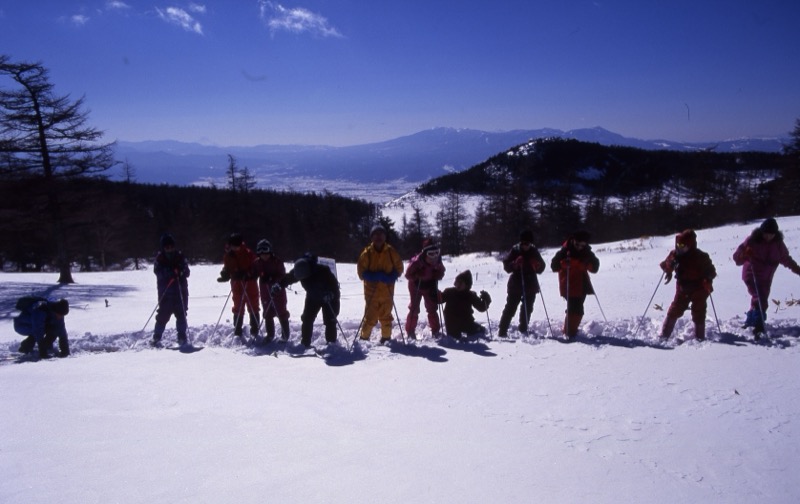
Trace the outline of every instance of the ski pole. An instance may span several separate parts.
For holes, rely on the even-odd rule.
[[[215,335],[228,302],[230,300],[232,293],[232,289],[230,289],[228,294],[224,303],[219,317],[214,329],[208,339],[209,343],[211,340]]]
[[[184,320],[186,321],[187,315],[186,303],[184,300],[183,293],[180,282],[178,282],[177,285],[179,297],[181,302],[181,306]],[[186,323],[186,330],[187,334],[185,336],[188,344],[188,320]]]
[[[265,325],[265,331],[266,333],[266,320],[268,313],[271,307],[277,316],[277,308],[274,302],[274,298],[270,295],[270,301],[264,309],[262,320],[259,321],[258,328],[258,333],[260,334],[261,325],[262,321]],[[265,338],[268,336],[265,333]]]
[[[143,333],[158,308],[163,300],[169,288],[174,282],[174,277],[170,279],[170,280],[164,290],[164,291],[158,300],[154,308],[146,322],[144,326],[140,332]]]
[[[602,307],[600,303],[599,298],[595,290],[594,296],[597,302],[599,308],[606,324],[608,324],[608,321],[606,317]]]
[[[526,286],[524,276],[524,266],[520,271],[521,284],[522,288],[522,301],[523,305],[522,314],[524,316],[526,332],[528,327],[529,321],[529,316],[527,307],[527,303]]]
[[[406,338],[403,330],[402,325],[400,322],[399,315],[394,298],[392,298],[392,302],[394,309],[395,315],[397,319],[398,328],[399,328],[404,344],[407,344]]]
[[[248,311],[251,316],[257,316],[257,304],[255,307],[251,301],[247,292],[247,281],[242,279],[243,293],[243,300],[246,300],[247,306]],[[256,333],[253,337],[260,337],[260,327],[261,323],[258,319],[258,324],[256,328]],[[244,311],[243,309],[242,318],[244,315]]]
[[[652,302],[665,276],[665,272],[662,271],[662,274],[656,287],[639,322],[633,335],[634,339],[636,337],[642,324],[650,305]]]
[[[555,336],[546,307],[546,305],[542,291],[540,286],[538,293],[539,291],[540,298],[542,302],[543,309],[544,309],[547,321],[548,326],[550,330],[551,336],[553,338],[555,338]]]
[[[332,314],[342,336],[345,342],[347,349],[349,353],[351,347],[348,341],[340,323],[337,315],[330,301],[325,299],[325,302]],[[355,343],[355,336],[353,341]]]
[[[437,300],[438,312],[440,320],[440,335],[442,331],[442,327],[444,327],[445,320],[443,314],[443,310],[442,305],[439,301],[439,292],[437,287]]]
[[[709,292],[709,298],[711,302],[712,308],[714,315],[717,327],[718,327],[718,331],[721,335],[722,333],[720,325],[712,295]]]

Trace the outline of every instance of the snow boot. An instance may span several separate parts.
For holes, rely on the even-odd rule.
[[[238,337],[242,337],[243,327],[243,322],[244,314],[235,314],[234,319],[235,317],[234,335]]]
[[[26,354],[32,352],[35,346],[36,342],[34,336],[29,336],[21,341],[18,351],[19,353]]]
[[[564,330],[565,334],[569,339],[573,339],[577,336],[580,324],[582,320],[583,315],[581,314],[568,313],[565,319]]]
[[[701,321],[694,322],[695,338],[698,341],[705,341],[705,320]]]
[[[337,326],[334,324],[330,324],[325,326],[325,338],[327,343],[335,343],[337,339]]]
[[[67,339],[66,338],[60,339],[58,344],[59,348],[59,353],[58,351],[57,357],[61,358],[68,357],[70,354],[69,344]]]
[[[251,336],[258,336],[259,333],[260,323],[258,314],[254,313],[250,313],[249,323]]]
[[[508,336],[508,331],[513,314],[508,311],[504,309],[501,315],[500,320],[498,324],[498,337],[505,338]]]
[[[157,321],[156,322],[151,342],[152,345],[155,346],[159,345],[162,339],[163,333],[165,329],[165,325]]]
[[[289,320],[287,319],[282,319],[281,321],[280,319],[281,335],[281,339],[285,341],[289,340],[290,334],[290,329]]]
[[[266,331],[265,339],[265,343],[268,343],[274,340],[275,334],[275,323],[273,317],[265,317],[264,322],[265,320],[265,333]]]
[[[674,329],[677,319],[669,316],[664,320],[660,337],[661,340],[668,340],[670,337]]]

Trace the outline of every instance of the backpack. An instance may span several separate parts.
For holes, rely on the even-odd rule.
[[[18,299],[15,305],[16,310],[20,310],[20,314],[13,319],[14,330],[19,334],[25,336],[30,336],[33,331],[33,309],[39,302],[48,301],[44,298],[35,296],[25,296]]]

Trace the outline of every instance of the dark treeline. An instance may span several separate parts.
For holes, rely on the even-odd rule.
[[[159,238],[165,231],[174,234],[179,246],[194,261],[221,262],[225,242],[231,232],[241,232],[251,247],[262,237],[270,240],[278,254],[289,260],[309,251],[352,263],[368,239],[369,229],[378,217],[373,204],[329,194],[305,194],[259,190],[237,191],[226,189],[146,185],[83,177],[57,181],[64,216],[72,262],[83,270],[102,269],[124,265],[128,260],[151,259],[158,248]],[[56,254],[47,210],[48,198],[38,177],[0,181],[0,256],[6,264],[21,269],[39,269],[52,264]]]
[[[461,193],[483,195],[484,200],[470,221],[461,221],[464,237],[448,241],[447,233],[442,233],[442,247],[450,253],[497,250],[515,242],[520,229],[528,227],[535,232],[539,246],[556,246],[572,231],[582,228],[591,231],[595,241],[609,241],[648,235],[668,234],[688,227],[705,228],[767,216],[794,215],[800,212],[800,186],[797,155],[756,152],[735,153],[652,151],[623,147],[612,147],[566,139],[542,139],[504,152],[468,170],[431,180],[418,189],[423,194]],[[442,211],[456,207],[459,202],[449,198]],[[449,228],[459,227],[458,222],[449,222]]]
[[[797,154],[647,151],[557,139],[538,141],[512,149],[466,171],[434,179],[418,189],[423,194],[446,194],[446,199],[435,216],[428,216],[423,208],[414,207],[402,222],[392,222],[373,204],[328,193],[306,194],[261,190],[235,183],[224,189],[112,182],[94,177],[65,178],[45,183],[37,176],[0,179],[0,267],[36,270],[54,265],[57,254],[48,207],[56,183],[72,264],[83,270],[102,270],[153,257],[161,234],[170,231],[193,262],[220,262],[227,236],[240,231],[252,248],[261,237],[271,241],[277,253],[289,261],[308,251],[354,263],[375,222],[381,222],[389,233],[389,239],[407,260],[420,249],[423,239],[435,236],[446,254],[503,250],[517,241],[520,229],[533,229],[538,246],[555,246],[576,229],[590,230],[596,242],[674,233],[688,227],[705,228],[769,216],[800,215],[800,165]],[[482,195],[482,202],[474,212],[465,210],[464,194]]]

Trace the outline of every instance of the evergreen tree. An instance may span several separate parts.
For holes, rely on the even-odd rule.
[[[47,198],[47,210],[57,251],[57,262],[60,274],[58,283],[72,283],[65,218],[57,179],[77,177],[103,173],[115,164],[111,144],[98,143],[104,133],[87,125],[89,113],[84,110],[83,98],[72,100],[68,95],[60,96],[55,93],[46,68],[40,63],[13,63],[7,55],[0,57],[0,76],[11,80],[13,88],[0,87],[0,148],[2,155],[0,174],[3,178],[35,177],[41,179],[41,186]]]

